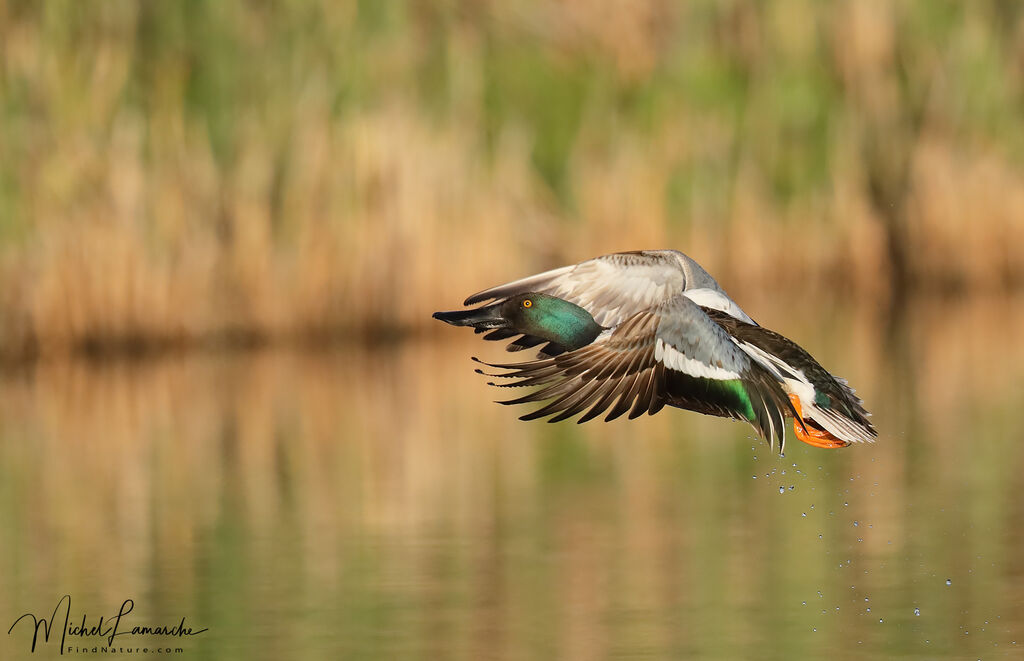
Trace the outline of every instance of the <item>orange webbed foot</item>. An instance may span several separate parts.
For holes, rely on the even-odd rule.
[[[793,426],[796,437],[801,441],[814,447],[830,449],[846,447],[851,443],[838,438],[826,431],[804,424],[800,400],[797,395],[790,393],[789,398],[797,413]]]

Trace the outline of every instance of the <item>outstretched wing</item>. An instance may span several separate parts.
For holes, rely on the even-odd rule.
[[[482,291],[467,298],[464,304],[468,305],[505,298],[527,292],[540,292],[564,299],[582,307],[590,313],[598,324],[607,327],[614,327],[637,313],[663,303],[684,292],[701,299],[701,304],[717,308],[745,321],[754,323],[721,289],[711,276],[691,258],[673,249],[614,253],[549,271]]]
[[[490,375],[513,379],[500,387],[543,386],[532,393],[500,403],[513,404],[551,400],[545,406],[521,417],[527,420],[549,416],[552,423],[583,413],[578,422],[588,421],[610,409],[604,420],[612,420],[629,411],[629,418],[657,412],[666,404],[710,414],[748,421],[772,445],[782,449],[784,440],[783,411],[793,410],[778,381],[747,356],[695,303],[680,294],[654,307],[636,313],[586,347],[556,357],[518,364],[489,364],[508,372]]]

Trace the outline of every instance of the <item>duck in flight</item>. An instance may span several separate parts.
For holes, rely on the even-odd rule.
[[[546,417],[553,423],[583,413],[577,422],[585,422],[607,411],[606,422],[629,412],[629,418],[659,412],[665,405],[748,422],[774,448],[784,451],[784,418],[792,417],[796,438],[818,448],[840,448],[855,442],[871,442],[878,436],[863,405],[846,381],[829,373],[804,349],[776,332],[761,327],[740,308],[696,261],[675,250],[651,250],[610,254],[517,280],[473,294],[463,304],[471,309],[434,313],[433,317],[455,326],[471,326],[487,340],[510,340],[509,352],[541,346],[537,360],[514,363],[482,363],[500,372],[483,374],[507,380],[489,384],[505,388],[533,386],[538,389],[500,404],[548,402],[520,419],[529,420]]]

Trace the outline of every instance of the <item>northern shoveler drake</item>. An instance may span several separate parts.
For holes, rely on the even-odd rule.
[[[433,313],[433,317],[456,326],[472,326],[488,340],[514,339],[507,347],[510,352],[543,345],[537,360],[507,364],[482,363],[503,372],[486,375],[511,379],[498,387],[541,386],[536,391],[500,404],[552,401],[520,419],[529,420],[548,416],[551,423],[583,413],[578,422],[590,420],[610,408],[606,422],[629,412],[629,418],[659,412],[665,405],[746,421],[774,448],[784,451],[784,417],[792,417],[796,438],[818,448],[839,448],[854,442],[871,442],[878,436],[863,405],[845,381],[829,373],[810,354],[786,337],[757,325],[695,260],[675,250],[652,250],[610,254],[487,289],[465,299],[464,306],[485,304],[466,310]]]

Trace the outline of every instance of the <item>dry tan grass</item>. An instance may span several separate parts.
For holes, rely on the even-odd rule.
[[[572,187],[579,204],[578,218],[568,218],[546,199],[532,175],[524,135],[503,134],[492,165],[481,161],[479,148],[454,128],[437,129],[402,107],[349,119],[341,126],[305,121],[282,205],[290,221],[284,237],[275,237],[266,191],[270,155],[253,145],[233,181],[221,181],[215,169],[190,167],[210,158],[201,144],[184,150],[176,165],[132,189],[131,163],[140,156],[123,146],[116,154],[79,154],[82,169],[98,180],[86,199],[76,195],[63,205],[38,192],[39,217],[61,219],[39,224],[19,249],[4,256],[2,287],[5,349],[61,353],[95,343],[184,342],[225,334],[277,336],[411,328],[425,324],[434,309],[453,306],[471,291],[537,270],[610,251],[646,247],[676,247],[693,255],[734,292],[753,292],[780,287],[811,296],[843,287],[855,294],[885,296],[888,275],[880,224],[859,187],[837,180],[834,197],[780,210],[771,205],[755,172],[742,171],[730,209],[721,217],[694,207],[689,222],[680,224],[666,210],[664,190],[674,147],[624,134],[612,152],[594,156],[582,148],[573,168]],[[1020,246],[1024,245],[1024,176],[991,154],[970,155],[937,138],[923,141],[915,152],[908,231],[914,270],[922,282],[1001,291],[1024,279]],[[51,159],[65,164],[67,155],[58,152]]]
[[[677,247],[699,260],[735,294],[757,296],[777,287],[809,300],[819,295],[885,299],[892,279],[886,218],[868,193],[869,167],[860,149],[865,123],[899,123],[891,76],[895,19],[885,13],[867,16],[849,2],[819,21],[834,35],[851,26],[850,47],[837,46],[836,64],[856,104],[837,124],[826,188],[780,203],[750,147],[739,144],[736,172],[690,186],[685,209],[668,204],[672,172],[735,149],[737,127],[691,108],[656,129],[585,120],[570,153],[567,171],[568,206],[557,199],[538,174],[531,153],[536,136],[513,115],[486,146],[480,126],[481,43],[469,29],[454,35],[450,49],[454,111],[444,120],[433,116],[407,91],[396,90],[386,101],[340,113],[332,111],[333,91],[323,71],[308,74],[293,97],[269,104],[275,114],[246,113],[236,118],[237,150],[229,160],[217,156],[205,125],[184,112],[187,71],[166,62],[146,112],[120,101],[139,55],[130,10],[112,12],[88,59],[48,45],[46,28],[30,20],[0,23],[0,46],[9,75],[32,81],[38,116],[26,118],[22,133],[30,157],[5,166],[17,181],[16,230],[0,246],[0,355],[13,356],[210,342],[397,332],[425,327],[434,309],[453,306],[475,289],[608,251],[649,247]],[[902,241],[915,287],[1005,291],[1024,283],[1024,169],[995,144],[966,140],[927,120],[908,148]],[[573,57],[607,57],[624,80],[645,80],[670,44],[665,35],[691,18],[650,1],[642,12],[623,12],[623,3],[565,3],[557,7],[539,46]],[[815,24],[795,21],[799,6],[787,3],[765,18],[739,10],[721,20],[723,46],[754,62],[771,39],[787,44],[786,57],[812,56]],[[538,39],[536,14],[490,8],[498,24]],[[402,70],[413,47],[398,46],[378,65]]]

